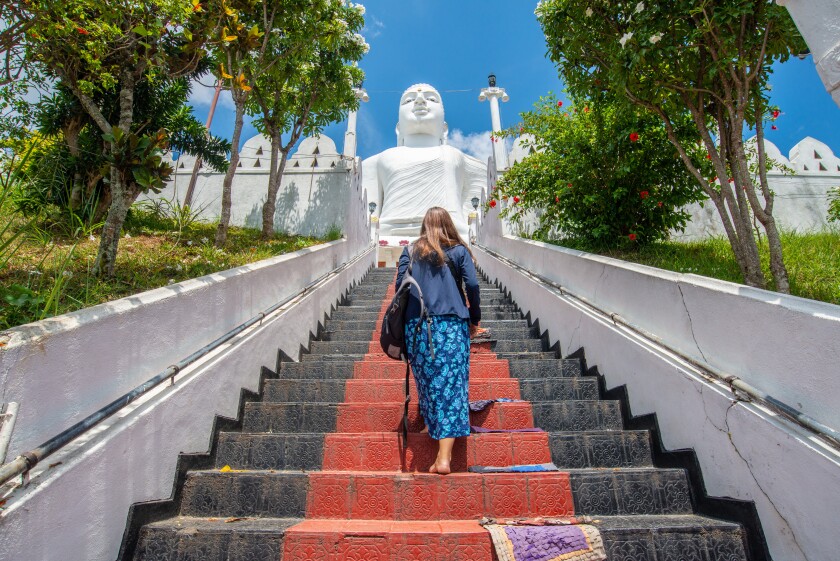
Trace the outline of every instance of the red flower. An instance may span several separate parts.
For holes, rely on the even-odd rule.
[[[562,101],[558,101],[557,103],[557,107],[561,107],[563,106],[563,102]]]
[[[637,235],[634,233],[632,233],[628,235],[628,237],[631,241],[635,241],[637,239]]]
[[[706,157],[707,160],[711,160],[711,155],[709,154],[707,154]]]
[[[663,202],[661,201],[660,200],[657,204],[657,206],[661,208],[663,206]]]
[[[629,140],[632,142],[637,142],[639,139],[639,134],[636,132],[631,132],[629,136]]]
[[[518,196],[514,196],[513,201],[514,199],[514,203],[519,203],[520,201],[520,197]]]
[[[524,132],[524,128],[522,127],[520,127],[519,130],[520,134]]]
[[[772,111],[772,115],[774,119],[778,118],[780,115],[780,111],[777,109]]]
[[[587,106],[584,107],[584,112],[587,113],[590,111],[590,108]]]
[[[640,196],[642,199],[646,199],[649,195],[649,192],[645,190],[645,191],[640,192]]]
[[[78,33],[82,34],[83,35],[89,35],[90,33],[85,28],[81,27],[77,27],[76,29]]]
[[[560,202],[559,196],[556,196],[555,198],[555,202],[558,203]]]
[[[734,178],[730,177],[728,180],[729,184],[730,183],[734,182]]]
[[[776,125],[772,125],[771,128],[773,130],[777,130],[777,126]]]
[[[489,203],[489,204],[491,208],[495,208],[497,204],[496,200],[491,200]]]

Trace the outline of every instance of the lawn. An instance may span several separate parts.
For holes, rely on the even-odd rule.
[[[694,242],[679,242],[671,241],[651,244],[634,250],[616,250],[598,251],[569,239],[549,241],[551,243],[676,272],[691,273],[717,279],[739,283],[743,281],[728,241],[724,237]],[[783,252],[790,279],[791,291],[793,295],[840,305],[840,230],[831,230],[820,233],[806,234],[791,232],[782,232]],[[768,265],[769,253],[765,239],[760,247],[765,275],[769,287],[771,279]]]
[[[0,273],[0,290],[4,299],[0,302],[0,330],[197,277],[239,266],[328,241],[323,239],[278,234],[271,240],[261,241],[259,230],[231,227],[226,248],[220,249],[213,246],[216,224],[196,222],[179,226],[175,219],[161,217],[148,210],[141,210],[134,207],[125,225],[119,248],[115,277],[106,279],[94,278],[90,273],[98,249],[99,237],[89,233],[72,237],[57,233],[56,224],[30,229],[19,249]],[[327,239],[338,239],[341,232],[330,232]]]

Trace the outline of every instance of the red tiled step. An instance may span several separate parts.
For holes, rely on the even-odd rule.
[[[452,471],[465,472],[467,467],[476,465],[497,466],[547,463],[551,458],[547,433],[488,433],[471,435],[466,438],[456,440],[452,461]],[[339,471],[357,470],[364,471],[397,471],[401,469],[400,434],[394,432],[382,433],[333,433],[325,436],[323,469]],[[405,455],[407,471],[427,472],[436,457],[437,443],[426,434],[409,433]]]
[[[346,381],[345,402],[360,402],[377,403],[402,401],[405,396],[404,368],[399,378],[374,381],[362,379],[351,379]],[[510,378],[479,378],[473,377],[469,385],[469,397],[471,401],[488,399],[501,398],[521,399],[519,380]],[[413,375],[410,379],[410,394],[413,400],[417,400],[417,390]]]
[[[356,362],[354,368],[354,379],[405,379],[405,364],[391,359],[384,359],[379,361],[372,361]],[[483,378],[510,378],[509,364],[507,360],[476,360],[476,357],[471,357],[470,372],[470,379]]]
[[[470,365],[477,363],[475,362],[495,361],[499,360],[496,355],[496,354],[486,349],[476,348],[475,350],[471,349],[470,358]],[[363,362],[394,362],[394,360],[382,352],[380,346],[380,352],[374,353],[368,353],[363,356]]]
[[[383,432],[396,431],[401,429],[404,405],[402,401],[389,403],[346,403],[338,405],[336,432]],[[533,417],[531,405],[527,402],[517,402],[515,403],[494,403],[482,411],[470,414],[470,424],[477,426],[493,429],[533,428]],[[420,416],[417,401],[410,403],[408,417],[409,431],[418,432],[424,427]]]
[[[568,473],[560,472],[497,474],[454,473],[449,475],[370,472],[323,472],[310,473],[310,488],[307,498],[307,518],[316,518],[378,520],[469,520],[483,517],[544,516],[570,516],[575,514]]]
[[[475,521],[454,520],[443,523],[432,521],[387,521],[331,520],[306,520],[288,529],[284,542],[283,561],[491,561],[493,557],[491,541],[488,532]]]

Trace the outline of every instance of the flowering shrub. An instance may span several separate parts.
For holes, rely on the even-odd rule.
[[[539,216],[538,237],[573,237],[598,247],[633,246],[667,238],[670,229],[682,229],[689,217],[682,207],[703,197],[697,183],[681,163],[659,120],[628,105],[607,100],[576,102],[565,113],[551,96],[540,100],[534,111],[523,114],[524,123],[506,131],[506,135],[518,134],[519,129],[534,135],[536,152],[511,168],[491,193],[490,207],[495,201],[512,199],[514,204],[508,203],[501,214],[514,221],[534,212]],[[705,161],[699,152],[694,159]]]

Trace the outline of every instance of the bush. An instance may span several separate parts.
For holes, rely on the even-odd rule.
[[[506,203],[502,214],[515,222],[532,213],[539,215],[538,237],[570,236],[599,247],[617,247],[648,243],[667,238],[670,229],[682,229],[690,216],[681,207],[704,198],[696,180],[686,171],[658,118],[622,103],[604,99],[599,102],[581,101],[566,108],[551,95],[540,100],[534,111],[522,114],[523,124],[503,133],[507,135],[533,134],[535,152],[509,170],[492,193],[492,198]]]
[[[829,191],[829,199],[828,220],[831,222],[840,222],[840,185]]]

